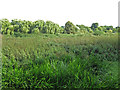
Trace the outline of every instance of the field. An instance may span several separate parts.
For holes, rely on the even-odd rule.
[[[3,35],[2,38],[2,88],[6,88],[10,87],[15,88],[118,88],[120,84],[118,80],[118,34],[114,33],[116,34],[112,34],[96,36],[91,34],[24,34],[23,36],[19,37],[12,36],[8,35]]]

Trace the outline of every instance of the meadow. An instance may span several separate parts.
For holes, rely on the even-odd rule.
[[[114,34],[106,34],[98,36],[91,34],[24,34],[20,36],[10,35],[3,35],[2,38],[2,88],[118,88],[120,84],[118,75],[118,34],[116,33]]]

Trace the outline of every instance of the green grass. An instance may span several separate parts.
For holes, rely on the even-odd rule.
[[[33,88],[31,87],[38,88],[103,88],[118,88],[118,83],[120,84],[118,81],[118,37],[115,33],[115,35],[103,35],[99,36],[85,35],[52,35],[46,34],[34,35],[34,34],[30,36],[29,33],[28,35],[21,37],[8,36],[4,35],[2,41],[2,53],[3,55],[2,60],[3,64],[2,71],[2,87],[5,88],[9,87],[16,88]]]

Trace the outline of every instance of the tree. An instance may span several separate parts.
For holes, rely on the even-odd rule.
[[[25,26],[21,29],[23,33],[28,33],[29,31]]]
[[[8,28],[7,33],[7,35],[10,35],[10,30]]]
[[[44,25],[42,32],[43,33],[48,33],[48,26],[46,25]]]
[[[14,19],[11,21],[11,25],[19,25],[21,21],[22,20]]]
[[[14,27],[15,26],[11,25],[7,28],[11,31],[14,31]]]
[[[98,26],[98,23],[94,23],[91,25],[91,29],[94,30],[96,29],[94,28],[98,28],[99,24]]]
[[[65,33],[64,32],[64,28],[61,26],[59,29],[61,34]]]
[[[2,28],[1,31],[2,34],[6,34],[7,31]]]
[[[0,20],[2,23],[2,30],[5,30],[3,31],[2,31],[5,35],[8,28],[11,24],[8,19],[2,19]]]
[[[60,33],[60,28],[58,24],[54,24],[54,26],[53,26],[55,29],[54,34]]]
[[[32,31],[32,33],[39,33],[39,29],[38,28],[34,28]]]
[[[110,33],[114,32],[112,30],[108,30],[109,34]]]
[[[45,23],[43,20],[37,20],[36,22],[35,20],[34,28],[38,28],[41,32],[43,29],[43,27]]]
[[[100,29],[96,28],[93,30],[97,31]]]
[[[109,30],[113,30],[113,26],[106,26],[106,29]]]
[[[68,21],[69,22],[66,22],[65,26],[65,30],[67,34],[74,33],[75,33],[75,26],[72,22]]]
[[[85,30],[86,26],[82,25],[77,25],[75,26],[79,27],[80,30]]]
[[[98,27],[98,30],[102,31],[103,30],[102,27]]]
[[[87,30],[90,34],[91,33],[94,31],[89,27],[88,26]]]
[[[18,32],[19,30],[19,25],[14,25],[14,31]]]

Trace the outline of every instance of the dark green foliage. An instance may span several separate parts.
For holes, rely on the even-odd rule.
[[[91,25],[91,29],[96,30],[94,29],[98,28],[99,24],[98,23],[94,23]]]
[[[113,30],[113,26],[109,26],[108,25],[107,30]]]

